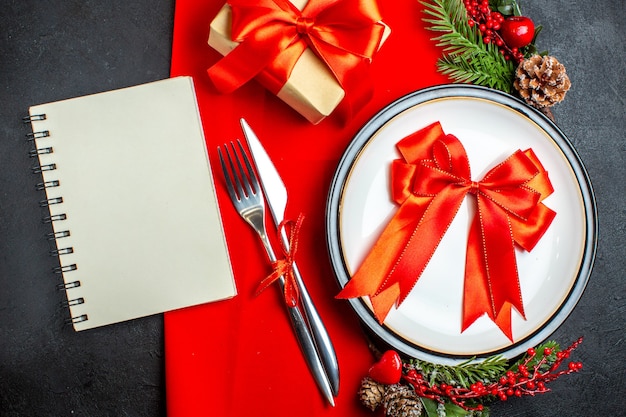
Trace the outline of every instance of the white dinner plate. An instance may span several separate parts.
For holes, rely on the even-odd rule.
[[[582,162],[566,136],[544,115],[511,96],[492,89],[467,85],[445,85],[418,91],[401,98],[384,109],[366,124],[351,142],[340,161],[331,186],[327,208],[327,240],[331,261],[341,288],[347,283],[397,209],[389,197],[390,162],[400,157],[395,146],[402,138],[438,120],[446,133],[453,134],[461,141],[469,157],[473,180],[479,180],[490,169],[517,150],[532,148],[546,169],[555,191],[543,202],[558,214],[537,246],[530,252],[515,249],[526,319],[513,310],[512,315],[513,342],[485,315],[461,333],[462,302],[466,241],[474,210],[466,199],[421,277],[404,302],[397,308],[392,308],[382,325],[375,320],[368,297],[351,299],[350,304],[367,327],[388,345],[406,355],[433,362],[451,364],[474,357],[483,358],[497,354],[512,358],[543,341],[565,320],[580,298],[591,273],[597,242],[597,218],[593,190]]]

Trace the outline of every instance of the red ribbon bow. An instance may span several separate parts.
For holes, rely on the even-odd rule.
[[[480,182],[472,181],[468,157],[460,141],[452,135],[446,135],[437,122],[403,139],[396,145],[403,159],[395,160],[392,165],[392,198],[400,207],[352,278],[337,297],[342,298],[369,296],[377,319],[382,323],[393,305],[402,303],[421,275],[467,194],[475,195],[477,212],[471,223],[467,245],[463,305],[462,332],[484,314],[488,315],[512,341],[511,312],[512,306],[525,318],[515,255],[515,244],[530,252],[549,227],[556,213],[543,204],[542,200],[553,192],[547,173],[532,150],[517,151],[488,172]]]
[[[286,304],[290,307],[295,307],[298,303],[300,295],[293,269],[294,258],[298,245],[298,237],[301,226],[304,219],[304,215],[300,214],[295,222],[291,220],[284,220],[279,224],[277,232],[284,258],[272,262],[273,272],[261,281],[257,290],[257,295],[271,285],[282,276],[285,280],[284,291],[284,297]],[[286,246],[280,238],[282,231],[287,225],[291,226],[289,232],[289,246]]]
[[[301,12],[287,0],[230,0],[232,15],[231,39],[240,44],[208,70],[209,76],[221,92],[231,92],[258,75],[262,76],[265,86],[276,95],[288,79],[295,64],[306,48],[310,47],[317,56],[324,61],[353,103],[353,107],[360,106],[371,96],[371,89],[362,88],[369,75],[369,64],[381,41],[384,29],[375,0],[310,0]]]

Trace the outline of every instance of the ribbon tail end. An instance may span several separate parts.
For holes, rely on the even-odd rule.
[[[364,296],[370,294],[365,293],[360,286],[355,283],[354,279],[349,281],[344,287],[335,297],[337,299],[347,299],[359,297]]]
[[[374,314],[379,324],[382,324],[385,320],[390,311],[396,304],[400,295],[399,286],[396,284],[377,294],[369,297],[372,304]]]
[[[509,340],[513,343],[514,341],[512,329],[512,305],[507,302],[501,309],[494,321],[496,324]]]
[[[480,318],[485,314],[488,314],[484,312],[476,312],[463,317],[461,329],[461,333],[465,332],[468,328],[472,325]]]

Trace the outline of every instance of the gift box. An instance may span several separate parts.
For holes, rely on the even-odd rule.
[[[289,75],[277,88],[276,83],[281,77],[271,68],[265,68],[255,76],[258,81],[312,123],[316,124],[332,113],[346,97],[346,88],[340,83],[328,64],[321,59],[311,48],[305,48],[293,66]],[[225,4],[220,10],[211,23],[208,44],[225,57],[241,44],[232,40],[232,34],[233,11],[230,4]],[[380,48],[391,32],[390,27],[379,21],[375,23],[381,26],[382,35],[376,49]],[[292,0],[291,4],[299,10],[303,10],[308,0]],[[367,89],[372,87],[361,82],[361,89]],[[364,82],[370,82],[366,78]]]

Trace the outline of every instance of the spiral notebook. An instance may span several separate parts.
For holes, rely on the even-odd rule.
[[[45,191],[46,197],[40,204],[47,209],[44,221],[51,222],[53,231],[48,238],[55,243],[52,254],[59,257],[59,267],[54,270],[63,277],[59,288],[66,291],[71,323],[78,331],[232,297],[236,291],[224,237],[192,77],[178,77],[170,79],[31,107],[26,121],[31,123],[32,131],[29,135],[35,146],[31,154],[40,161],[32,170],[44,179],[37,187]]]

